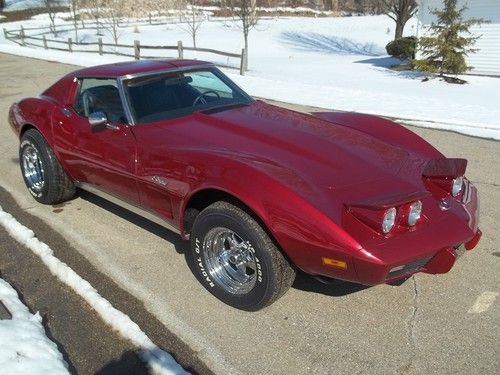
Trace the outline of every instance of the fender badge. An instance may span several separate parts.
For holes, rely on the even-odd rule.
[[[152,182],[159,185],[164,186],[164,187],[167,186],[167,181],[166,181],[162,178],[158,176],[154,176],[152,177],[151,178]]]
[[[447,199],[444,198],[440,200],[439,204],[439,208],[443,211],[449,210],[451,206],[450,201]]]

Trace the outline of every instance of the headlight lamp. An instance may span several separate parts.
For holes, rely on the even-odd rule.
[[[382,224],[382,231],[385,235],[391,231],[395,224],[396,218],[396,212],[397,214],[396,208],[392,207],[392,208],[387,209],[384,214]]]

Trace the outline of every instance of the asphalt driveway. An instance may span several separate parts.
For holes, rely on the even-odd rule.
[[[37,233],[58,252],[77,252],[86,259],[91,267],[110,278],[121,289],[142,303],[144,308],[171,332],[189,346],[206,365],[217,373],[303,374],[362,373],[370,374],[495,373],[500,369],[500,297],[483,310],[475,308],[486,293],[500,293],[500,142],[478,139],[449,132],[411,128],[450,157],[461,157],[469,159],[468,176],[478,187],[480,193],[482,241],[475,250],[466,254],[449,274],[439,276],[418,275],[400,286],[383,286],[363,288],[350,284],[324,285],[306,276],[300,276],[291,290],[269,309],[255,313],[245,313],[226,306],[207,293],[191,273],[183,255],[187,245],[174,234],[89,194],[84,194],[68,203],[56,207],[40,205],[33,200],[25,189],[19,172],[17,150],[18,142],[6,121],[9,105],[20,97],[35,95],[74,67],[60,64],[0,54],[0,185],[12,195],[21,209],[42,220],[54,231],[62,235],[72,246],[66,250],[51,242],[51,236]]]

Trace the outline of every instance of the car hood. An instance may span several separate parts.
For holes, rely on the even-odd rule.
[[[247,106],[207,114],[201,113],[196,114],[197,120],[210,129],[203,143],[215,145],[217,149],[224,150],[242,158],[251,159],[254,164],[267,165],[274,168],[287,170],[305,181],[313,182],[317,186],[337,188],[384,178],[396,178],[409,159],[409,152],[351,128],[334,124],[310,115],[296,112],[257,101]]]

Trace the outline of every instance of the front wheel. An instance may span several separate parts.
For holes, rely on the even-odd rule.
[[[40,133],[34,129],[29,129],[24,134],[21,140],[19,151],[19,155],[20,165],[24,181],[29,191],[38,202],[45,204],[56,204],[71,199],[75,193],[75,186],[71,180],[64,171],[50,147]]]
[[[205,287],[215,296],[227,304],[239,309],[250,311],[256,311],[271,304],[286,292],[292,284],[295,278],[295,270],[274,243],[263,228],[246,212],[238,207],[226,202],[216,202],[205,209],[196,217],[191,235],[191,245],[190,258],[197,277]]]

